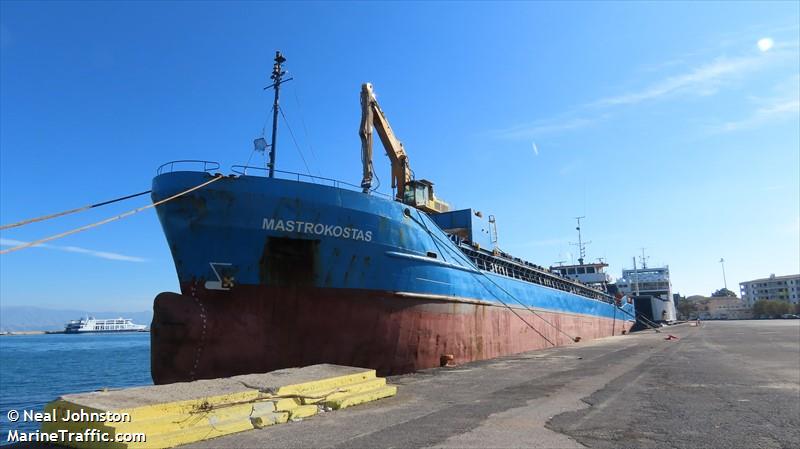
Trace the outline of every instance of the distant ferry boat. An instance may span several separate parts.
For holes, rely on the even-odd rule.
[[[131,319],[118,318],[114,319],[95,319],[94,316],[77,320],[72,320],[65,326],[65,333],[89,333],[112,332],[137,332],[146,331],[147,325],[134,324]]]
[[[652,321],[669,323],[677,320],[677,313],[674,300],[672,296],[672,288],[668,266],[660,267],[647,267],[645,258],[642,258],[642,268],[623,269],[622,278],[617,280],[616,284],[620,292],[634,297],[637,311]]]

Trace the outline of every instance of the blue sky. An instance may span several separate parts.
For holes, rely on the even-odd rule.
[[[796,2],[662,3],[413,3],[3,2],[0,8],[0,219],[3,224],[147,189],[158,165],[173,159],[213,159],[225,166],[245,163],[268,118],[271,94],[265,91],[275,49],[283,50],[292,77],[282,96],[286,115],[311,172],[356,183],[360,180],[359,89],[362,82],[371,81],[417,175],[435,181],[439,196],[458,207],[471,207],[497,216],[501,248],[545,266],[574,256],[574,216],[583,215],[589,258],[605,257],[617,277],[645,247],[651,265],[669,264],[676,292],[705,295],[723,286],[719,258],[725,257],[728,287],[738,292],[738,282],[771,274],[800,273],[800,8]],[[40,247],[0,256],[0,301],[4,304],[119,311],[148,309],[157,292],[178,289],[174,268],[154,211],[150,211]],[[140,199],[2,233],[4,247],[66,230],[147,203]],[[285,125],[281,124],[278,160],[280,170],[307,171]],[[389,180],[389,163],[378,151],[375,163],[381,180]],[[264,163],[257,154],[250,163]]]

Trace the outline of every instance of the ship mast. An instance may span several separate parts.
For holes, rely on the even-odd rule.
[[[586,254],[586,245],[590,244],[590,241],[584,242],[582,241],[581,226],[580,220],[587,217],[583,216],[578,217],[574,217],[577,221],[577,225],[576,229],[578,232],[578,244],[572,243],[570,244],[578,247],[579,258],[578,259],[580,265],[583,265]]]
[[[276,51],[271,79],[273,80],[273,84],[264,88],[264,90],[274,87],[273,120],[271,141],[268,166],[270,179],[274,177],[276,150],[277,124],[279,109],[279,91],[282,83],[290,81],[292,77],[285,80],[281,79],[287,72],[282,69],[282,64],[287,59],[282,55],[280,51]]]

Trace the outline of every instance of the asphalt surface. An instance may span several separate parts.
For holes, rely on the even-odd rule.
[[[751,321],[705,322],[699,328],[685,324],[652,331],[579,343],[569,346],[389,378],[389,382],[398,386],[398,396],[342,410],[321,414],[299,422],[292,422],[187,445],[181,448],[462,448],[524,447],[533,448],[800,448],[800,320]],[[677,340],[664,339],[671,333]]]
[[[189,448],[350,448],[434,447],[625,448],[800,448],[800,320],[704,322],[700,327],[681,325],[662,329],[661,333],[648,332],[599,340],[451,368],[436,369],[388,379],[400,388],[396,397],[313,417],[306,420],[242,433],[185,446]],[[668,333],[680,339],[664,340]]]

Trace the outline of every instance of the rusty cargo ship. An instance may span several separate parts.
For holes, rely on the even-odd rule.
[[[157,295],[151,328],[152,376],[156,384],[267,371],[322,362],[373,368],[382,374],[398,374],[436,366],[490,358],[624,333],[632,327],[635,311],[629,302],[498,250],[491,230],[494,221],[471,209],[453,210],[435,196],[432,182],[413,178],[404,149],[393,133],[368,84],[361,91],[363,178],[361,186],[274,170],[275,125],[272,144],[255,143],[270,149],[271,163],[263,173],[248,167],[232,166],[233,175],[222,177],[211,173],[219,166],[206,163],[199,170],[180,170],[181,164],[165,164],[153,181],[152,197],[155,202],[217,178],[214,182],[157,207],[157,212],[174,260],[181,292]],[[392,163],[394,197],[381,196],[372,190],[372,135],[374,126]],[[278,53],[273,74],[275,93],[275,121],[284,59]]]

